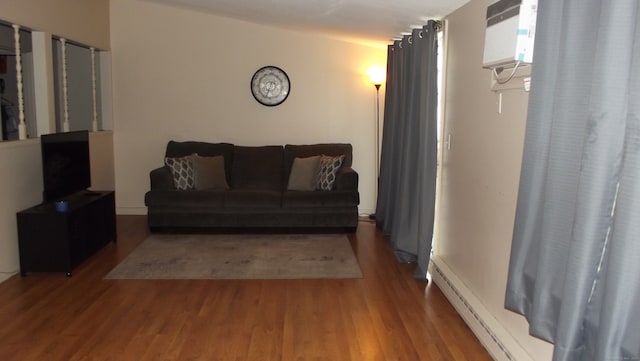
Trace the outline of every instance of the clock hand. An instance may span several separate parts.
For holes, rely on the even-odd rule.
[[[276,89],[275,88],[274,82],[270,81],[267,84],[267,95],[268,97],[272,97],[272,90]]]

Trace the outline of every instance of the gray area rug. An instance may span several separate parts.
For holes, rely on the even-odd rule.
[[[184,235],[152,234],[105,277],[107,279],[311,279],[334,278],[362,278],[362,274],[347,237],[343,234],[275,235],[226,235],[222,234],[208,235]]]

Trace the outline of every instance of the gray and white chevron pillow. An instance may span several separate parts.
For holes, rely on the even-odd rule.
[[[193,160],[191,156],[187,156],[185,157],[174,158],[166,157],[165,159],[165,163],[170,169],[173,176],[174,184],[177,190],[190,190],[194,188],[195,184],[194,168],[193,164]]]
[[[318,174],[317,180],[316,189],[321,190],[325,190],[327,191],[332,189],[336,179],[336,174],[340,167],[341,167],[345,157],[344,155],[338,156],[337,157],[322,155],[320,162],[320,170]]]

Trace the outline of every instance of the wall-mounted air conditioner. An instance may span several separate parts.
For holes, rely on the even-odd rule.
[[[483,67],[488,68],[506,67],[518,63],[532,63],[537,7],[537,0],[499,0],[491,4],[487,9],[487,23],[484,48]]]

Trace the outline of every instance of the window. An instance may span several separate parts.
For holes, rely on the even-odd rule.
[[[97,130],[102,129],[101,112],[100,56],[100,52],[83,45],[60,38],[53,40],[53,55],[56,114],[56,131]]]

